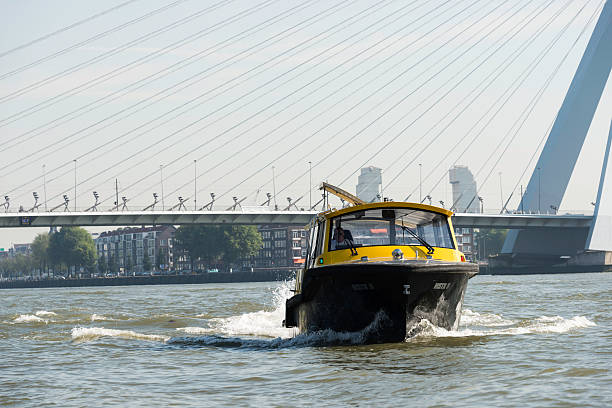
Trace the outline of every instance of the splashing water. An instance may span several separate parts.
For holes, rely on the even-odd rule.
[[[99,315],[94,313],[94,314],[91,315],[91,320],[92,322],[97,321],[115,321],[117,320],[103,315]]]
[[[353,332],[337,332],[329,329],[300,334],[287,338],[278,337],[272,340],[256,339],[248,339],[236,337],[225,337],[216,335],[189,337],[177,337],[169,339],[166,344],[176,346],[199,347],[219,347],[236,348],[259,349],[272,349],[300,347],[338,346],[345,345],[357,345],[366,343],[371,334],[376,333],[381,325],[387,322],[388,318],[385,313],[381,311],[375,317],[374,321],[361,331]]]
[[[284,281],[280,285],[273,289],[271,297],[271,310],[265,310],[224,318],[212,318],[207,320],[207,327],[184,327],[175,329],[188,334],[214,334],[230,336],[238,336],[243,335],[267,337],[287,339],[296,336],[296,329],[282,327],[281,323],[284,318],[285,310],[285,302],[292,294],[291,289],[294,285],[294,281]]]
[[[42,317],[42,316],[46,317],[53,316],[57,316],[57,313],[43,310],[40,310],[35,313],[36,316]]]
[[[462,317],[462,323],[460,329],[451,331],[435,326],[425,318],[410,328],[410,335],[408,340],[438,337],[460,337],[483,336],[564,333],[584,328],[596,326],[594,322],[583,316],[577,316],[567,319],[560,316],[549,317],[544,316],[519,320],[509,320],[495,314],[485,313],[481,314],[465,308]]]
[[[71,330],[72,339],[75,341],[85,341],[97,339],[101,337],[116,337],[126,339],[146,340],[153,341],[167,341],[171,337],[162,335],[143,334],[128,330],[109,329],[98,327],[76,327]]]
[[[48,323],[48,320],[43,318],[39,316],[27,314],[23,314],[13,319],[13,323]]]
[[[336,332],[331,329],[299,334],[297,328],[286,328],[282,326],[285,310],[285,301],[292,295],[293,281],[284,281],[272,290],[270,298],[270,306],[263,310],[222,318],[209,317],[208,315],[195,315],[205,319],[203,326],[190,326],[174,328],[185,335],[174,337],[156,334],[144,334],[129,330],[110,329],[99,327],[74,327],[71,332],[73,341],[79,342],[95,340],[101,337],[113,337],[136,340],[159,341],[175,347],[219,347],[261,349],[273,349],[293,347],[308,347],[364,344],[388,319],[384,312],[379,312],[372,323],[362,330],[355,332]],[[448,330],[434,325],[428,319],[424,318],[408,327],[406,342],[420,341],[424,339],[456,337],[563,333],[597,325],[582,315],[570,318],[544,316],[515,320],[508,319],[493,313],[481,313],[467,309],[463,309],[459,330]],[[23,315],[14,320],[37,322],[47,322],[40,317],[35,315]],[[102,315],[92,314],[91,321],[116,320]]]

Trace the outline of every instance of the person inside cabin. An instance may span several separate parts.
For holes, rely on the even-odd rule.
[[[332,250],[343,248],[348,248],[350,245],[349,240],[352,240],[352,235],[350,231],[342,228],[339,221],[338,221],[334,230],[332,238],[331,247]]]
[[[341,227],[340,222],[338,221],[332,235],[331,248],[333,250],[337,249],[340,247],[345,245],[345,242],[344,231]]]

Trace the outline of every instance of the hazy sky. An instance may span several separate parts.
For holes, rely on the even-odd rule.
[[[313,189],[323,179],[354,192],[360,167],[370,165],[383,168],[384,196],[418,202],[419,164],[422,165],[422,192],[449,204],[451,195],[447,172],[453,164],[468,165],[474,174],[486,208],[498,210],[514,189],[510,207],[518,205],[519,185],[527,185],[543,140],[562,102],[599,13],[603,1],[493,1],[489,0],[369,1],[361,0],[257,1],[78,1],[4,0],[0,22],[0,194],[10,196],[12,209],[33,206],[32,191],[47,199],[47,209],[59,205],[66,193],[73,208],[76,158],[77,206],[81,210],[93,204],[93,190],[100,194],[103,209],[113,205],[116,180],[121,196],[129,197],[129,209],[143,209],[163,187],[165,207],[177,204],[179,196],[189,197],[188,207],[193,208],[194,188],[199,208],[216,192],[221,208],[230,205],[233,196],[248,197],[245,203],[259,205],[276,186],[278,205],[285,205],[288,196],[308,204],[309,160],[312,164]],[[560,211],[592,211],[612,110],[612,92],[608,82]],[[32,231],[0,230],[0,248],[31,239]]]

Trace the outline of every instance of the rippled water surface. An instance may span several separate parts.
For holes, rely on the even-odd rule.
[[[81,407],[88,406],[347,406],[458,406],[557,407],[612,406],[612,273],[512,276],[477,276],[469,282],[460,330],[451,332],[421,322],[417,336],[399,344],[362,345],[360,333],[326,332],[296,336],[292,329],[281,328],[284,301],[290,294],[291,282],[82,288],[0,290],[0,405]]]

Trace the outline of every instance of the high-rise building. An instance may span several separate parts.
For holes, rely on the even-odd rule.
[[[449,171],[449,180],[452,186],[453,211],[457,212],[480,213],[480,200],[477,191],[477,185],[471,172],[467,166],[453,166]],[[476,252],[476,243],[474,237],[474,231],[470,228],[456,228],[455,234],[459,250],[463,252],[468,260],[473,260]]]
[[[471,172],[467,166],[453,166],[449,171],[449,180],[452,187],[452,210],[456,212],[480,213],[480,202],[477,190],[477,185]]]
[[[356,187],[356,196],[367,202],[381,202],[382,182],[381,168],[370,166],[361,169],[361,173],[358,177],[358,183]]]

